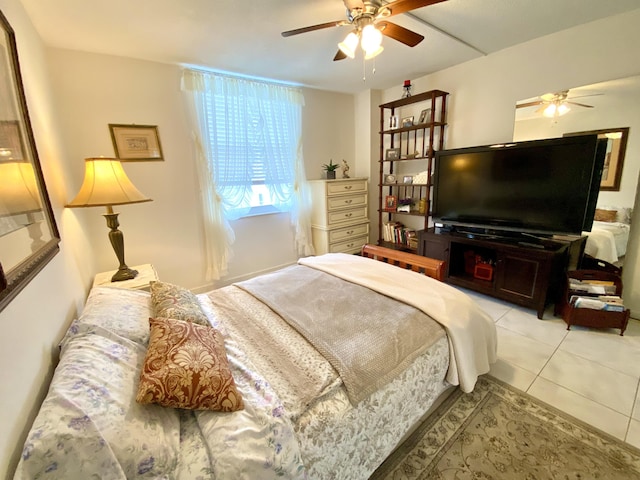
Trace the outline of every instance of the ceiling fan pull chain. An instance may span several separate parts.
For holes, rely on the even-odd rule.
[[[366,80],[366,61],[363,57],[363,82],[367,81]]]

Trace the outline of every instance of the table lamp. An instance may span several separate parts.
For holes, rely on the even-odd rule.
[[[42,233],[40,223],[36,218],[35,213],[43,211],[33,165],[24,161],[0,161],[0,213],[0,217],[12,217],[24,214],[26,221],[16,219],[17,223],[26,227],[32,241],[31,249],[34,253],[47,243],[42,238]]]
[[[107,213],[103,214],[110,229],[109,238],[120,264],[118,269],[111,279],[114,282],[132,279],[137,275],[137,271],[129,268],[125,263],[124,254],[124,242],[123,233],[119,230],[118,213],[113,212],[113,206],[152,201],[136,188],[126,175],[119,159],[99,157],[85,159],[85,175],[83,183],[79,192],[76,196],[66,207],[74,208],[83,207],[106,206]]]

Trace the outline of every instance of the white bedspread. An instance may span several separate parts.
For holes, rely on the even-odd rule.
[[[423,275],[415,274],[411,283],[407,283],[407,272],[395,266],[357,256],[339,253],[299,259],[299,263],[331,274],[343,279],[366,287],[420,309],[442,325],[447,331],[450,347],[450,355],[449,368],[446,379],[449,383],[460,386],[463,391],[468,392],[472,391],[479,375],[487,373],[491,364],[497,360],[497,333],[494,321],[465,294],[448,285]]]
[[[613,264],[621,257],[625,255],[629,236],[630,225],[618,222],[608,222],[594,221],[591,232],[583,232],[587,237],[585,248],[585,253],[599,259]]]

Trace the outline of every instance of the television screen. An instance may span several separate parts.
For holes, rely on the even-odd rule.
[[[487,146],[438,151],[435,158],[434,191],[432,214],[434,221],[453,226],[467,226],[487,229],[545,234],[567,234],[578,235],[584,230],[591,230],[604,159],[604,151],[595,134],[515,143],[502,146]]]

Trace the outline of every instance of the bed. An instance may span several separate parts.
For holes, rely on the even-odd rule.
[[[608,207],[596,209],[595,219],[590,232],[583,232],[587,237],[585,248],[585,253],[595,258],[614,264],[625,256],[630,230],[631,208],[626,208]]]
[[[367,479],[445,391],[454,385],[471,392],[479,375],[486,373],[496,358],[497,341],[494,322],[468,296],[434,278],[442,278],[443,262],[373,246],[364,246],[362,255],[330,254],[300,259],[298,265],[196,296],[172,284],[161,284],[172,293],[159,300],[160,281],[150,293],[105,287],[92,288],[83,311],[60,342],[60,359],[47,395],[27,437],[15,478],[114,479],[148,478],[203,479],[334,478]],[[153,383],[156,364],[172,360],[174,368],[187,368],[192,382],[182,385],[178,401],[207,395],[210,386],[226,393],[213,395],[219,411],[180,404],[181,408],[163,407],[162,398],[146,402],[163,388]],[[210,338],[225,354],[214,362],[191,347],[198,338]],[[196,388],[196,373],[219,361],[215,368],[227,367],[233,378],[208,376],[199,380],[206,388]],[[176,356],[164,347],[172,337],[185,344]],[[174,370],[168,384],[181,383]],[[175,319],[160,318],[173,312]],[[191,318],[178,318],[190,311]]]

